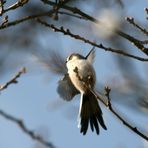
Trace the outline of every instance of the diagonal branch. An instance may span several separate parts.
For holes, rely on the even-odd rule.
[[[4,4],[7,2],[4,0],[0,0],[0,16],[2,16],[4,12]]]
[[[106,94],[105,94],[108,100],[107,102],[103,101],[106,100],[101,96],[99,95],[93,90],[88,86],[86,84],[84,79],[79,75],[79,71],[78,67],[74,67],[76,68],[73,70],[76,74],[77,78],[82,82],[82,86],[83,85],[95,95],[96,99],[97,99],[102,102],[105,106],[106,107],[119,119],[122,123],[132,131],[147,141],[148,141],[148,136],[147,136],[141,132],[135,127],[134,127],[129,123],[114,110],[112,106],[111,101],[110,95],[111,89],[109,87],[105,87]]]
[[[146,14],[148,14],[148,8],[146,8],[144,9]]]
[[[131,24],[137,28],[147,36],[148,36],[148,31],[144,28],[143,28],[136,23],[133,17],[127,17],[126,20]]]
[[[148,13],[148,8],[145,8],[144,10],[147,15]],[[148,17],[145,18],[148,20]]]
[[[103,96],[100,96],[97,94],[92,90],[91,91],[96,97],[96,98],[104,104],[117,118],[127,127],[132,131],[147,141],[148,141],[148,136],[147,136],[138,130],[137,127],[132,126],[130,123],[129,123],[114,110],[111,103],[110,93],[111,89],[109,87],[105,87],[106,95],[108,100],[106,103],[104,100],[102,97]]]
[[[0,25],[0,30],[3,29],[13,26],[14,26],[21,23],[29,20],[33,20],[33,19],[45,16],[51,16],[53,14],[54,10],[49,10],[51,11],[42,12],[42,13],[29,16],[24,17],[20,19],[10,22],[5,23]]]
[[[29,0],[18,0],[18,1],[10,6],[6,9],[3,10],[3,13],[7,12],[11,10],[17,9],[18,7],[22,7],[27,3],[28,3]]]
[[[148,44],[148,40],[143,40],[145,41],[141,41],[142,44]]]
[[[99,48],[103,50],[112,52],[118,54],[125,56],[141,61],[148,61],[148,59],[133,55],[123,51],[124,50],[115,49],[108,47],[103,46],[105,45],[100,44],[96,44],[96,43],[84,38],[85,37],[81,37],[80,35],[73,34],[69,29],[65,29],[62,27],[58,28],[53,25],[54,24],[49,24],[44,21],[40,20],[42,19],[37,19],[38,22],[43,25],[51,29],[56,32],[60,32],[64,34],[65,35],[67,35],[78,40],[80,40],[91,45]]]
[[[124,119],[122,119],[124,118],[120,116],[113,108],[111,102],[110,93],[111,89],[109,87],[105,87],[106,95],[106,96],[108,100],[107,104],[105,104],[106,108],[107,106],[108,108],[121,122],[131,130],[135,133],[140,136],[147,141],[148,141],[148,136],[145,135],[141,132],[135,127],[133,126]],[[98,98],[98,97],[96,98],[100,100],[102,98]]]
[[[26,68],[25,67],[21,69],[12,79],[3,85],[0,85],[0,91],[4,90],[5,88],[6,90],[9,85],[18,83],[17,79],[23,74],[26,73]]]
[[[14,123],[26,134],[31,138],[34,140],[38,141],[39,142],[45,146],[51,148],[55,148],[55,147],[52,143],[47,141],[43,139],[44,138],[39,135],[35,133],[33,133],[35,132],[27,128],[22,120],[15,118],[17,117],[11,116],[11,115],[7,113],[2,110],[0,110],[0,115],[6,119]]]
[[[137,39],[124,32],[120,30],[116,30],[116,31],[115,33],[120,36],[129,41],[133,44],[144,53],[147,55],[148,55],[148,48],[145,48],[143,44],[141,44],[141,42]],[[94,23],[105,25],[106,24],[104,24],[100,21],[93,17],[85,13],[79,9],[78,8],[65,5],[61,5],[60,7],[66,10],[70,11],[75,14],[77,14],[88,20],[89,20]],[[43,3],[53,6],[57,5],[56,3],[48,0],[41,0]]]

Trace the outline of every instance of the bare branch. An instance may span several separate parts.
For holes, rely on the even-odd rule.
[[[145,41],[141,41],[142,44],[148,44],[148,40],[143,40]]]
[[[4,4],[7,2],[4,0],[0,0],[0,16],[2,16],[4,12]]]
[[[105,94],[108,100],[107,102],[103,101],[106,100],[101,97],[103,96],[100,96],[93,90],[88,86],[87,86],[85,82],[81,76],[79,74],[78,67],[75,67],[74,71],[76,74],[77,78],[81,81],[83,85],[95,95],[96,99],[97,99],[102,102],[105,106],[106,107],[119,119],[122,123],[132,131],[147,141],[148,141],[148,136],[147,136],[141,132],[135,127],[134,127],[129,123],[114,110],[112,106],[111,101],[110,95],[111,89],[109,87],[105,87],[106,94]]]
[[[47,0],[41,0],[43,3],[53,6],[57,5],[59,7],[72,12],[72,13],[77,14],[88,20],[92,21],[93,22],[98,22],[96,23],[101,22],[96,19],[83,12],[79,9],[75,7],[71,7],[66,5],[62,5],[58,4],[58,5],[54,2]]]
[[[108,101],[108,102],[105,106],[109,108],[109,109],[122,123],[135,133],[147,141],[148,141],[148,136],[145,135],[141,132],[135,127],[134,127],[124,119],[122,119],[124,118],[120,116],[113,108],[111,102],[110,93],[111,89],[109,87],[105,87],[106,94]]]
[[[148,14],[148,8],[143,9],[145,10],[146,14]]]
[[[127,39],[134,45],[139,49],[141,50],[139,51],[141,51],[147,55],[148,55],[148,48],[145,48],[143,44],[141,44],[141,41],[123,32],[119,30],[115,31],[118,32],[116,33],[123,37]]]
[[[58,11],[58,14],[64,15],[62,14],[66,15],[77,18],[82,19],[83,19],[85,18],[78,15],[75,15],[75,14],[62,11]]]
[[[139,40],[135,38],[120,30],[116,30],[116,31],[115,33],[120,36],[129,41],[133,44],[144,53],[147,55],[148,55],[148,48],[146,48],[142,45],[144,44],[141,44],[140,40]],[[61,5],[60,7],[66,10],[73,12],[75,14],[77,14],[88,20],[89,20],[94,23],[105,25],[106,24],[104,24],[100,21],[89,15],[83,12],[79,9],[75,7],[71,7],[66,5]],[[57,3],[47,0],[40,0],[46,4],[53,6],[57,5],[55,4]]]
[[[17,79],[23,74],[26,73],[26,68],[22,68],[12,79],[3,85],[0,85],[0,91],[1,91],[7,88],[9,85],[18,83]]]
[[[2,110],[0,110],[0,115],[6,119],[14,123],[26,134],[31,138],[34,140],[38,141],[39,142],[45,146],[46,146],[50,148],[55,148],[55,147],[52,143],[47,141],[42,138],[44,137],[42,137],[34,132],[34,131],[31,130],[26,127],[23,121],[13,116],[11,116],[11,115],[7,113]]]
[[[13,26],[14,26],[23,22],[34,19],[40,17],[47,16],[51,16],[54,11],[55,10],[51,10],[51,11],[44,12],[42,13],[29,16],[27,16],[17,20],[11,22],[3,23],[0,25],[0,30],[3,29]]]
[[[10,6],[6,9],[4,9],[3,13],[4,13],[11,10],[17,9],[18,7],[22,7],[27,3],[28,3],[29,0],[18,0],[18,1]]]
[[[126,20],[131,24],[137,28],[147,36],[148,36],[148,31],[144,28],[143,28],[136,23],[133,17],[126,17]]]
[[[145,8],[144,10],[147,15],[148,13],[148,8]],[[148,17],[145,18],[148,20]]]
[[[65,29],[62,27],[58,28],[53,25],[54,24],[49,24],[44,21],[40,20],[42,19],[37,19],[38,22],[43,25],[51,29],[56,32],[60,32],[64,34],[65,35],[67,35],[78,40],[80,40],[93,46],[97,47],[106,51],[108,51],[118,54],[126,56],[140,61],[148,61],[148,59],[140,57],[127,53],[122,50],[115,49],[108,47],[103,46],[105,45],[100,44],[96,44],[96,43],[84,38],[85,37],[82,37],[78,35],[72,33],[69,29]]]

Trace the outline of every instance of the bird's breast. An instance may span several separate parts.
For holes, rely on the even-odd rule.
[[[76,60],[74,61],[70,61],[67,63],[68,73],[72,82],[77,89],[81,92],[83,92],[87,91],[88,88],[87,87],[93,88],[95,84],[96,78],[95,71],[93,67],[88,61],[84,60]]]

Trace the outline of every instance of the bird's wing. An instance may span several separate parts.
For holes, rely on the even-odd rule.
[[[49,71],[55,74],[64,75],[67,73],[67,69],[65,61],[66,61],[64,57],[60,54],[62,53],[55,50],[49,50],[51,51],[47,50],[49,51],[39,52],[40,53],[36,52],[37,53],[33,54],[40,63],[48,69],[49,69]]]
[[[93,47],[87,55],[86,58],[88,62],[92,64],[94,60],[95,54],[95,49],[94,48],[96,47]]]
[[[75,95],[79,94],[79,92],[72,83],[70,79],[68,74],[65,74],[64,78],[57,83],[59,83],[58,86],[57,91],[61,98],[62,98],[67,101],[73,100],[72,99]]]

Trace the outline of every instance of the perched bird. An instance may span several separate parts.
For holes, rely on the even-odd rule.
[[[58,82],[58,86],[57,91],[61,98],[62,98],[67,101],[69,101],[73,99],[75,95],[79,94],[81,95],[80,99],[80,103],[78,119],[79,120],[78,127],[80,128],[80,132],[84,135],[85,135],[88,129],[89,123],[91,128],[93,132],[95,128],[97,134],[99,134],[99,123],[105,130],[107,129],[104,122],[102,112],[97,100],[97,99],[92,91],[94,91],[96,80],[96,76],[95,71],[93,66],[93,62],[95,55],[95,51],[93,48],[85,57],[77,53],[74,53],[69,56],[65,62],[64,60],[58,52],[51,52],[50,55],[50,59],[47,63],[47,61],[42,61],[47,64],[49,65],[47,65],[53,72],[64,75],[63,79],[62,79]]]

